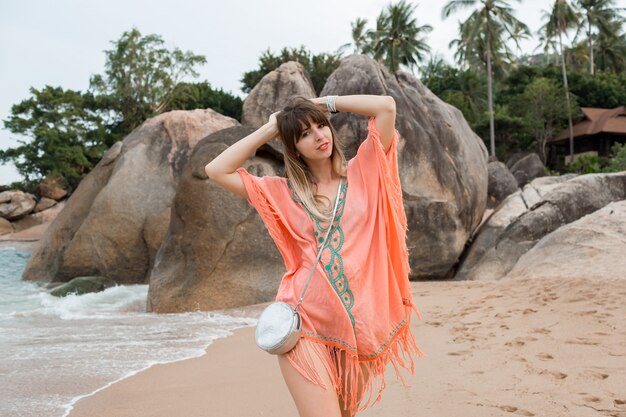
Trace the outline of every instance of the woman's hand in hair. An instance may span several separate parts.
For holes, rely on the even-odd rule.
[[[268,125],[274,127],[275,131],[278,132],[278,125],[277,118],[281,111],[278,111],[271,114],[268,119]],[[279,135],[276,136],[271,139],[278,139],[279,137]]]
[[[328,112],[328,110],[326,104],[326,97],[319,97],[315,98],[312,98],[308,100],[310,101],[317,105],[321,111],[322,110],[324,112]]]

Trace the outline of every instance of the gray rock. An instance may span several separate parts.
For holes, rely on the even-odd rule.
[[[60,202],[54,202],[54,205],[42,211],[37,212],[33,212],[13,222],[13,225],[16,232],[22,231],[38,225],[39,225],[53,221],[64,208],[66,204],[65,200]]]
[[[529,182],[538,177],[544,176],[546,175],[545,168],[539,156],[534,153],[532,153],[520,159],[511,166],[510,171],[516,179],[519,187],[522,187]]]
[[[77,276],[103,275],[121,284],[147,283],[157,251],[163,240],[170,221],[170,208],[182,169],[198,141],[212,132],[235,125],[236,121],[210,110],[170,111],[146,121],[122,141],[115,144],[69,198],[66,207],[48,228],[30,259],[22,277],[29,280],[50,281],[67,281]]]
[[[288,62],[282,64],[275,70],[265,75],[262,79],[252,90],[244,102],[242,114],[242,123],[244,126],[256,128],[260,127],[267,122],[270,115],[275,112],[279,111],[290,97],[294,95],[302,95],[308,98],[316,97],[315,90],[308,74],[301,63],[294,62]]]
[[[520,257],[532,248],[541,239],[559,228],[601,208],[612,202],[626,199],[626,173],[614,174],[591,174],[563,180],[551,177],[552,181],[534,181],[521,192],[517,192],[508,197],[481,229],[459,266],[455,278],[460,279],[472,279],[491,280],[503,278],[515,265]],[[535,189],[531,194],[530,188]]]
[[[493,208],[500,204],[504,199],[506,197],[514,192],[518,189],[517,181],[503,162],[495,161],[488,164],[488,197],[489,195],[487,206],[489,208]]]
[[[68,282],[51,289],[49,292],[52,296],[63,297],[72,294],[80,295],[80,294],[100,292],[110,287],[117,285],[114,281],[105,277],[97,276],[88,276],[84,277],[77,277]]]
[[[53,199],[45,197],[42,197],[37,203],[33,211],[35,213],[43,211],[57,204],[57,202]]]
[[[557,278],[565,280],[582,278],[603,280],[610,279],[626,279],[626,210],[626,200],[608,204],[608,205],[558,229],[540,239],[533,248],[521,256],[510,272],[506,275],[505,279],[530,278]]]
[[[361,55],[353,55],[343,59],[339,67],[329,78],[320,95],[383,94],[394,96],[397,108],[396,126],[401,136],[398,151],[399,168],[408,223],[408,243],[410,251],[411,278],[445,277],[458,260],[468,238],[480,223],[486,206],[488,178],[487,167],[487,151],[482,141],[469,127],[459,110],[440,100],[415,77],[406,73],[390,74],[385,67],[368,57]],[[354,156],[359,145],[367,136],[367,118],[347,113],[339,113],[333,116],[332,121],[345,148],[348,158]]]
[[[39,183],[35,191],[36,194],[43,198],[51,199],[57,201],[61,200],[67,196],[67,190],[63,189],[59,184],[59,179],[49,180],[47,179]]]
[[[8,190],[0,193],[0,217],[10,221],[14,221],[27,215],[32,212],[36,204],[36,200],[34,196],[19,190]]]
[[[161,312],[174,312],[218,309],[265,302],[274,298],[284,271],[283,261],[257,213],[245,200],[226,191],[207,178],[204,169],[205,165],[230,145],[235,131],[245,136],[246,130],[231,128],[211,135],[199,143],[183,171],[172,207],[172,216],[167,235],[160,249],[151,275],[148,296],[148,311]],[[244,166],[254,175],[276,175],[283,167],[277,160],[257,156],[248,160]]]
[[[13,227],[11,222],[5,219],[0,217],[0,235],[9,234],[14,232],[15,231]]]

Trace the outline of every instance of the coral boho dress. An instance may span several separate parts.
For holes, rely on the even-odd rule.
[[[299,310],[302,317],[302,336],[296,347],[286,354],[291,364],[308,380],[326,388],[317,371],[309,353],[313,352],[320,357],[333,382],[333,387],[353,414],[379,401],[385,386],[384,370],[389,361],[393,364],[397,377],[406,385],[398,366],[414,372],[413,356],[423,357],[410,329],[411,310],[421,319],[420,313],[413,303],[408,277],[409,271],[408,252],[405,239],[407,227],[397,166],[398,131],[395,131],[391,146],[386,155],[373,119],[369,118],[367,139],[360,145],[356,156],[348,162],[347,173],[340,192],[337,213],[327,243]],[[249,203],[258,211],[285,261],[286,272],[281,281],[275,300],[296,305],[329,224],[317,220],[301,203],[287,179],[275,176],[254,177],[243,168],[238,168],[239,173],[247,190]]]

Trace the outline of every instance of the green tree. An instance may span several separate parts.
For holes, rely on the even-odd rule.
[[[612,156],[609,161],[608,168],[604,171],[609,172],[617,172],[626,171],[626,144],[615,143],[611,150]]]
[[[353,42],[342,45],[339,49],[341,53],[351,46],[354,46],[353,53],[358,54],[364,53],[364,49],[367,43],[367,31],[366,29],[367,19],[357,18],[357,20],[351,23],[351,33]]]
[[[40,90],[30,87],[31,97],[17,104],[12,106],[10,117],[4,121],[5,127],[12,133],[32,138],[30,142],[19,140],[20,146],[0,151],[0,161],[5,163],[11,161],[25,180],[23,185],[32,190],[36,183],[44,179],[60,179],[62,184],[73,189],[101,158],[108,146],[106,142],[107,130],[102,110],[97,108],[96,101],[92,95],[50,86],[47,86]]]
[[[403,0],[397,3],[390,5],[378,15],[376,30],[369,33],[369,44],[364,50],[371,53],[377,59],[381,59],[390,71],[395,72],[399,70],[401,65],[412,68],[425,58],[425,54],[431,51],[423,35],[432,31],[432,25],[418,25],[417,19],[413,17],[417,5],[412,5]]]
[[[478,124],[482,119],[483,115],[487,108],[486,85],[486,78],[483,74],[471,69],[458,69],[447,64],[441,59],[436,57],[431,59],[427,65],[421,67],[422,81],[431,91],[443,100],[457,108],[462,112],[465,118],[471,126]]]
[[[561,92],[560,86],[555,81],[542,77],[538,77],[526,86],[523,93],[517,96],[511,103],[510,108],[514,110],[514,114],[519,116],[523,119],[528,132],[533,136],[534,142],[540,156],[545,164],[546,160],[546,144],[547,140],[559,132],[563,127],[568,114],[566,101]]]
[[[131,31],[124,32],[120,39],[113,42],[114,48],[105,52],[106,58],[104,75],[94,75],[90,81],[90,90],[98,96],[102,106],[109,109],[117,114],[114,131],[120,135],[126,135],[148,118],[161,113],[167,108],[177,83],[187,76],[198,76],[195,67],[206,62],[206,58],[200,55],[196,55],[189,51],[185,52],[177,48],[170,50],[165,47],[162,38],[155,34],[144,36],[134,27]]]
[[[594,75],[594,54],[593,37],[592,29],[595,28],[601,33],[610,35],[615,33],[611,24],[612,22],[623,23],[624,19],[619,12],[625,10],[624,8],[618,8],[614,7],[614,0],[577,0],[580,7],[584,14],[587,25],[587,33],[589,60],[589,72]]]
[[[241,120],[243,101],[242,99],[229,93],[225,92],[221,89],[217,90],[212,88],[208,82],[194,83],[182,83],[177,84],[165,111],[174,110],[186,110],[210,108],[220,113],[238,120]]]
[[[470,63],[475,62],[476,53],[480,54],[478,58],[486,63],[488,99],[490,149],[491,155],[495,157],[495,131],[493,101],[493,79],[492,62],[493,58],[501,55],[503,50],[508,56],[509,50],[506,41],[513,40],[517,45],[520,39],[529,35],[529,31],[526,25],[514,17],[513,12],[507,1],[503,0],[451,0],[444,7],[442,11],[443,18],[447,18],[452,14],[464,8],[476,8],[465,22],[461,24],[461,43],[465,50],[462,57]]]
[[[340,56],[338,53],[322,53],[315,56],[302,45],[299,49],[293,48],[283,48],[278,55],[274,55],[269,48],[259,57],[259,69],[244,73],[241,82],[243,85],[241,89],[244,93],[249,93],[264,76],[286,62],[293,61],[301,63],[309,74],[315,90],[318,95],[323,88],[326,81],[332,72],[339,66]]]
[[[545,33],[545,38],[548,39],[558,38],[559,50],[561,60],[563,83],[568,111],[571,109],[570,98],[563,45],[562,36],[567,34],[570,29],[578,29],[578,23],[580,20],[580,13],[566,0],[555,0],[552,9],[548,12],[544,11],[543,19],[547,20],[546,24],[542,27],[541,31]],[[573,129],[571,111],[568,115],[568,119],[570,151],[570,158],[573,159],[574,152]]]
[[[611,70],[617,73],[622,73],[626,71],[626,35],[623,28],[623,21],[617,19],[609,21],[606,25],[606,30],[601,30],[597,35],[596,47],[597,51],[596,58],[596,66],[602,70]]]

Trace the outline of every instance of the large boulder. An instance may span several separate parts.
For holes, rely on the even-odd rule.
[[[457,279],[488,280],[500,279],[509,273],[523,254],[529,251],[541,239],[559,228],[599,209],[612,202],[626,199],[626,172],[612,174],[592,174],[574,177],[566,176],[564,181],[560,182],[553,177],[537,179],[525,187],[523,191],[509,196],[481,229],[459,266],[456,276]]]
[[[408,243],[410,251],[411,278],[433,278],[447,276],[456,263],[472,231],[480,224],[486,205],[488,180],[487,151],[482,141],[470,128],[459,110],[443,102],[412,75],[405,73],[390,74],[384,66],[368,57],[361,55],[352,55],[342,60],[340,66],[329,78],[320,95],[379,94],[391,95],[396,100],[397,114],[396,126],[400,134],[398,161],[408,223]],[[365,117],[347,113],[339,113],[333,116],[332,121],[346,150],[347,157],[354,156],[359,145],[367,135],[367,121]]]
[[[506,275],[505,279],[527,278],[590,279],[606,280],[619,278],[626,280],[626,199],[618,202],[613,202],[598,210],[560,228],[544,237],[531,249],[521,256],[510,272]]]
[[[32,212],[36,204],[36,200],[33,195],[19,190],[8,190],[0,193],[0,217],[10,221],[14,221],[18,219],[22,218]]]
[[[172,215],[167,235],[159,251],[156,262],[151,274],[148,296],[148,311],[161,312],[174,312],[218,309],[265,302],[273,299],[284,271],[282,259],[255,210],[243,198],[233,195],[208,179],[204,170],[205,165],[237,139],[236,134],[245,136],[247,128],[239,127],[219,131],[201,141],[195,149],[183,171],[172,207]],[[252,175],[277,175],[282,168],[281,161],[267,155],[250,158],[244,165]],[[260,148],[256,155],[263,155]]]
[[[474,280],[484,276],[495,277],[502,277],[506,272],[500,262],[490,260],[494,255],[494,246],[497,240],[504,230],[520,216],[541,200],[542,196],[547,194],[563,182],[573,178],[573,173],[565,176],[555,176],[538,178],[510,195],[498,206],[476,231],[456,268],[455,279],[463,280],[467,279]]]
[[[66,282],[77,276],[105,276],[119,283],[147,283],[156,253],[166,233],[170,218],[170,208],[182,169],[198,141],[214,131],[236,125],[237,121],[210,110],[168,112],[148,120],[132,132],[121,142],[116,143],[83,181],[68,200],[65,208],[48,228],[31,257],[22,277],[29,280]]]
[[[507,196],[518,190],[518,184],[516,178],[511,173],[504,163],[498,161],[494,161],[488,163],[488,208],[493,208],[500,204]]]
[[[275,112],[279,111],[290,97],[294,95],[302,95],[309,98],[316,97],[315,90],[308,74],[301,63],[294,62],[286,62],[281,65],[275,70],[265,75],[262,79],[252,90],[246,99],[243,105],[242,118],[242,125],[249,127],[258,128],[267,122],[270,115]]]

